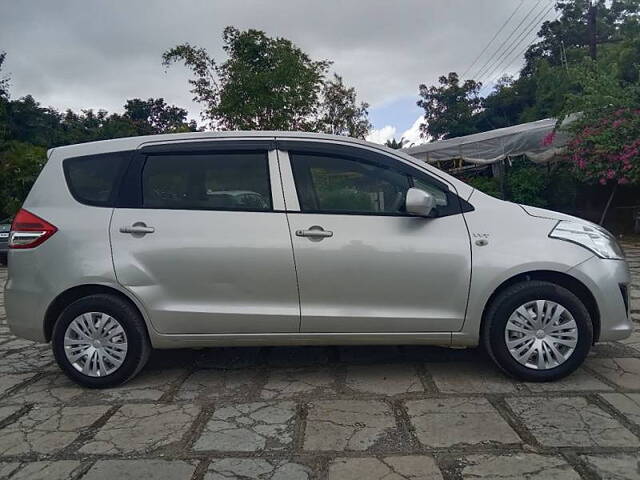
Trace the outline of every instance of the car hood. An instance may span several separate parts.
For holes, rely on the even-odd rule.
[[[555,220],[566,220],[579,222],[584,224],[588,224],[598,228],[599,229],[603,228],[587,220],[581,218],[558,212],[541,208],[518,204],[528,215],[535,217],[548,219]]]
[[[592,223],[588,221],[565,213],[555,212],[552,210],[548,210],[544,208],[532,207],[528,205],[520,205],[520,209],[521,208],[529,215],[533,217],[543,218],[547,218],[551,220],[568,220],[580,222],[585,223]]]

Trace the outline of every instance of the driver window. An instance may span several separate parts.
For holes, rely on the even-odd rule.
[[[331,156],[307,154],[292,154],[292,165],[301,208],[303,212],[320,212],[382,214],[402,214],[404,210],[406,192],[410,186],[410,180],[407,175],[384,167],[361,161]]]

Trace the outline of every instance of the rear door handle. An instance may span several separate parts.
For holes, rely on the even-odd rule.
[[[130,226],[126,226],[120,227],[119,231],[122,233],[133,234],[142,234],[142,235],[146,234],[155,233],[155,228],[146,226],[143,222],[137,222]]]
[[[308,229],[304,230],[298,230],[295,232],[297,236],[301,237],[305,237],[315,239],[319,239],[332,237],[334,232],[325,230],[320,226],[313,226]]]

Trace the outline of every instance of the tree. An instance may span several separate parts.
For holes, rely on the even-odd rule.
[[[640,184],[640,82],[627,82],[621,78],[616,68],[601,69],[597,62],[588,61],[572,70],[578,89],[578,93],[569,95],[561,118],[575,112],[581,112],[570,126],[572,136],[567,148],[567,159],[573,163],[580,178],[588,183],[596,183],[609,188],[609,197],[603,209],[600,220],[600,225],[604,222],[609,208],[620,185]]]
[[[524,75],[529,75],[535,72],[537,60],[546,59],[551,66],[562,65],[564,50],[570,62],[579,61],[588,55],[591,38],[591,33],[588,18],[591,0],[562,0],[557,2],[556,7],[560,14],[556,20],[544,22],[538,34],[540,41],[529,47],[525,55],[526,64],[522,71]],[[640,30],[638,19],[640,12],[640,3],[635,0],[613,0],[609,2],[602,0],[595,1],[597,41],[598,46],[605,44],[619,42],[626,38],[638,37]]]
[[[4,63],[6,59],[6,52],[0,50],[0,98],[8,98],[9,77],[4,75],[2,72],[2,68]]]
[[[123,118],[131,121],[135,127],[136,131],[138,135],[147,135],[165,133],[173,133],[191,131],[196,131],[197,127],[195,121],[187,122],[187,111],[179,107],[167,105],[163,98],[143,100],[136,98],[127,101],[124,107],[124,113]]]
[[[408,141],[403,137],[401,137],[399,141],[394,138],[390,139],[385,142],[385,146],[392,149],[400,149],[404,147],[404,144]]]
[[[439,81],[439,86],[428,87],[422,83],[419,87],[419,94],[421,98],[416,104],[424,109],[426,123],[421,125],[421,135],[436,140],[458,137],[477,132],[474,116],[481,110],[481,100],[479,93],[482,84],[473,80],[467,80],[460,84],[458,73],[452,72],[445,76],[440,76]]]
[[[368,119],[368,104],[363,102],[358,104],[355,88],[346,86],[341,76],[334,74],[333,79],[325,82],[322,91],[322,100],[318,110],[318,118],[316,126],[316,131],[337,135],[342,135],[365,139],[372,126]]]
[[[3,149],[0,153],[0,186],[0,218],[11,216],[19,209],[46,160],[46,148],[16,141],[10,141],[5,144]]]
[[[229,58],[219,65],[205,49],[187,44],[179,45],[164,52],[162,57],[165,67],[181,60],[192,72],[194,77],[189,81],[194,100],[204,105],[203,116],[213,127],[244,130],[303,130],[311,128],[310,120],[315,112],[323,85],[323,78],[331,62],[325,60],[315,61],[287,39],[269,37],[262,31],[252,29],[241,31],[233,27],[226,27],[223,34],[224,50]]]

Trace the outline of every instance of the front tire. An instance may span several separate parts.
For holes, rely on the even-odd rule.
[[[508,287],[493,300],[486,314],[483,332],[483,344],[491,357],[500,368],[510,375],[521,380],[537,382],[552,381],[565,377],[574,371],[582,364],[588,353],[593,341],[593,324],[587,309],[577,296],[565,288],[553,283],[544,281],[526,281]]]
[[[134,377],[146,365],[151,349],[145,325],[137,310],[128,302],[116,296],[107,294],[95,294],[77,300],[64,309],[54,326],[52,337],[52,347],[55,358],[59,366],[68,377],[80,385],[91,388],[107,388],[122,384]]]

